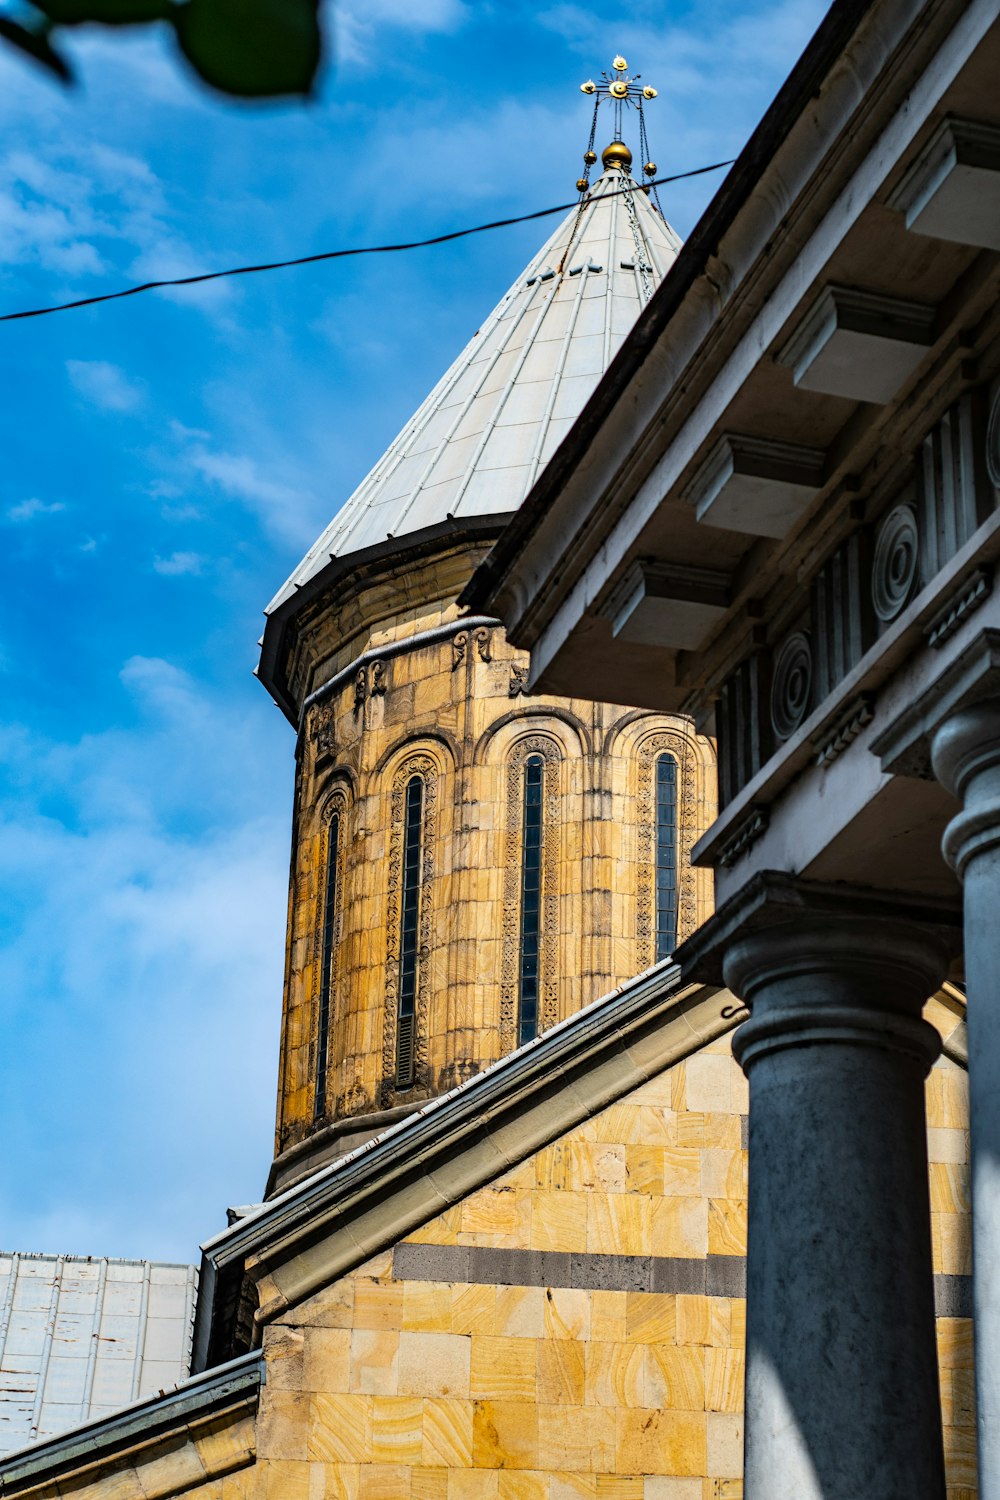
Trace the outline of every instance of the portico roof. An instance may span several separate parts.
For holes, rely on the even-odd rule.
[[[1000,602],[992,582],[1000,557],[1000,256],[1000,22],[994,0],[923,0],[918,4],[836,3],[660,289],[520,511],[461,600],[500,616],[514,645],[531,652],[530,688],[546,693],[620,697],[658,711],[688,712],[719,742],[721,813],[693,857],[716,868],[721,899],[758,867],[954,900],[957,885],[937,851],[954,803],[942,785],[926,780],[934,694],[954,707],[970,695],[962,667],[984,627],[983,671],[995,678]]]
[[[850,503],[851,478],[861,456],[875,452],[898,404],[798,386],[790,340],[814,297],[830,282],[934,311],[923,356],[925,368],[956,328],[940,321],[950,293],[976,259],[977,247],[911,233],[891,195],[950,108],[968,108],[979,121],[999,119],[989,68],[999,64],[995,6],[971,4],[961,28],[980,51],[967,68],[958,42],[939,51],[940,36],[964,8],[937,0],[899,9],[875,0],[841,0],[830,11],[577,421],[463,595],[462,603],[500,615],[513,642],[532,654],[530,686],[538,691],[599,696],[611,690],[644,707],[701,712],[713,652],[751,630],[761,589],[782,588],[801,565],[794,548],[808,521]],[[698,514],[698,480],[727,432],[816,459],[810,501],[780,537]],[[634,565],[647,560],[682,570],[705,568],[726,578],[725,607],[697,653],[615,635]],[[927,70],[912,98],[913,77]]]

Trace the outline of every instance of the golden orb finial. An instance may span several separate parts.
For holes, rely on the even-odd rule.
[[[612,66],[615,71],[627,71],[628,65],[626,59],[619,54],[613,60]]]
[[[611,170],[615,169],[626,172],[630,169],[633,159],[631,150],[621,141],[614,141],[607,146],[602,153],[602,160],[605,170]]]

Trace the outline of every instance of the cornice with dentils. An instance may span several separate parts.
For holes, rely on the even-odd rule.
[[[513,644],[530,651],[617,520],[621,506],[635,489],[646,445],[636,437],[612,482],[604,483],[609,468],[597,452],[627,425],[631,432],[661,430],[665,403],[677,408],[669,419],[675,425],[680,408],[698,399],[694,369],[710,345],[717,361],[723,330],[733,335],[740,306],[758,306],[796,248],[788,228],[792,211],[830,191],[834,153],[859,149],[857,115],[869,108],[893,103],[874,87],[917,21],[912,0],[836,0],[797,63],[595,391],[516,514],[461,596],[461,604],[501,615]],[[664,371],[658,371],[655,392],[637,395],[648,361],[670,339],[670,375],[662,391]],[[925,33],[933,16],[956,5],[950,0],[925,0],[919,27]]]

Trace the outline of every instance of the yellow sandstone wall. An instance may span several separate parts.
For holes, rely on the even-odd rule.
[[[300,735],[276,1151],[280,1154],[331,1123],[404,1107],[446,1090],[513,1048],[520,909],[523,763],[530,753],[543,755],[545,771],[541,1029],[545,1029],[653,963],[654,765],[659,753],[673,754],[679,770],[680,933],[690,932],[712,912],[712,873],[691,870],[686,853],[715,815],[714,749],[685,720],[588,702],[526,697],[521,692],[528,658],[507,645],[501,628],[462,629],[453,604],[408,608],[351,638],[350,650],[329,656],[321,675],[344,673],[334,690],[307,710]],[[392,985],[397,965],[403,787],[416,770],[427,782],[425,822],[429,840],[422,871],[422,917],[417,999],[416,1080],[411,1088],[396,1087]],[[340,816],[337,912],[330,980],[330,1037],[325,1095],[316,1098],[318,1009],[322,978],[324,893],[331,821]],[[401,654],[391,655],[393,644],[444,628],[444,639],[414,641]],[[324,615],[315,626],[338,638]]]
[[[593,1257],[669,1257],[661,1273],[690,1285],[709,1257],[730,1276],[746,1248],[745,1082],[723,1038],[633,1093],[285,1316],[266,1330],[267,1380],[257,1429],[259,1494],[294,1500],[703,1500],[734,1500],[741,1495],[742,1390],[745,1304],[741,1296],[627,1289],[628,1263]],[[935,1272],[969,1274],[965,1075],[952,1061],[940,1061],[928,1083]],[[975,1492],[970,1324],[965,1318],[940,1318],[939,1337],[950,1500],[973,1500]],[[473,1268],[501,1252],[520,1253],[526,1285],[477,1278]],[[546,1286],[545,1270],[556,1263],[524,1252],[561,1252],[587,1286]],[[948,1032],[956,1016],[935,1003],[931,1016]],[[465,1276],[447,1273],[465,1263]]]

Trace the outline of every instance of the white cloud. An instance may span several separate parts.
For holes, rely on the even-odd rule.
[[[204,557],[197,553],[188,551],[175,551],[167,557],[155,556],[153,562],[153,567],[156,572],[164,576],[196,575],[200,573],[205,561]]]
[[[36,497],[31,497],[10,507],[6,511],[7,520],[18,523],[31,521],[40,516],[55,514],[64,511],[67,507],[61,502],[53,502],[47,503]]]
[[[361,0],[360,4],[342,0],[337,7],[327,11],[327,24],[333,28],[338,88],[349,88],[353,85],[352,67],[368,62],[374,49],[381,45],[385,32],[392,29],[431,34],[448,33],[459,29],[471,16],[466,0]]]
[[[66,369],[73,386],[82,397],[102,410],[118,412],[132,411],[141,404],[144,398],[144,388],[137,382],[131,381],[121,368],[107,361],[66,360]]]
[[[258,461],[248,455],[200,450],[190,454],[190,463],[197,472],[214,484],[225,494],[245,503],[256,513],[266,528],[283,541],[299,544],[312,540],[311,497],[298,488],[262,473]]]
[[[270,1154],[287,870],[287,832],[282,775],[292,764],[291,745],[268,707],[246,693],[224,702],[167,660],[135,657],[120,672],[138,720],[133,730],[111,729],[73,741],[51,741],[16,726],[0,728],[0,893],[5,942],[0,950],[0,991],[5,997],[5,1044],[18,1055],[0,1098],[0,1128],[8,1147],[0,1179],[0,1215],[8,1241],[23,1249],[195,1259],[197,1240],[223,1225],[226,1202],[259,1197]],[[73,1145],[54,1156],[35,1127],[43,1077],[47,1126]]]

